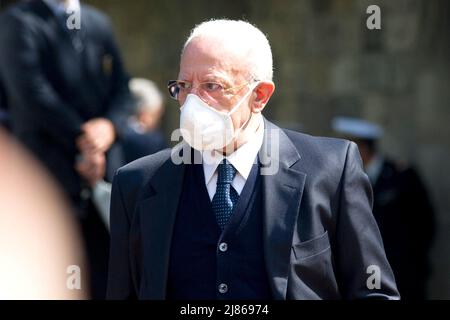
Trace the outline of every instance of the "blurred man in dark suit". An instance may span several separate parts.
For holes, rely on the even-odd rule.
[[[104,297],[108,235],[90,200],[90,183],[104,176],[105,168],[105,156],[109,148],[121,135],[121,130],[129,112],[130,98],[127,78],[117,46],[114,39],[110,21],[104,14],[89,6],[82,5],[76,0],[34,0],[20,2],[4,11],[0,18],[0,72],[7,98],[13,132],[47,167],[60,183],[75,206],[84,234],[90,266],[92,292],[94,298]]]
[[[369,177],[373,188],[374,198],[373,213],[380,229],[388,259],[393,269],[400,294],[404,300],[426,298],[426,286],[430,271],[429,255],[434,232],[434,212],[426,189],[415,169],[411,167],[385,157],[379,152],[377,144],[383,133],[382,128],[374,123],[355,118],[338,117],[333,120],[333,126],[335,131],[358,144],[365,170]]]
[[[310,136],[277,127],[261,115],[274,91],[272,52],[266,36],[249,22],[229,20],[211,20],[198,25],[192,32],[182,51],[178,80],[169,81],[168,90],[180,105],[180,131],[183,141],[177,146],[137,160],[119,169],[113,183],[111,206],[111,245],[107,296],[112,299],[138,298],[143,299],[252,299],[399,299],[394,278],[384,252],[379,231],[371,211],[371,190],[369,180],[364,173],[356,145],[350,141]]]

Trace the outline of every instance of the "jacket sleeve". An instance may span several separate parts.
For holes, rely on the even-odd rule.
[[[120,183],[120,169],[113,180],[110,213],[110,250],[108,276],[107,290],[107,294],[106,298],[115,300],[124,299],[132,299],[136,297],[131,276],[129,248],[129,237],[130,221],[123,200]]]
[[[106,118],[110,120],[114,125],[118,139],[122,138],[124,134],[124,128],[126,128],[126,124],[128,117],[132,114],[133,101],[130,93],[128,84],[129,80],[129,76],[127,75],[121,55],[113,34],[111,24],[107,18],[106,31],[106,43],[105,45],[111,54],[112,62],[111,86],[109,104],[106,113]]]
[[[10,93],[12,102],[10,107],[15,108],[14,113],[24,119],[28,119],[34,125],[71,149],[75,147],[74,140],[81,132],[82,118],[62,100],[47,79],[41,65],[38,41],[39,37],[29,25],[19,17],[11,14],[2,16],[0,24],[0,71],[6,90]]]
[[[337,276],[340,290],[344,299],[360,299],[365,298],[388,299],[400,299],[399,294],[397,290],[393,273],[386,257],[379,229],[372,213],[373,195],[369,179],[363,171],[361,158],[356,143],[350,142],[348,147],[340,189],[340,206],[338,214],[336,230],[336,251],[335,260],[337,271]]]

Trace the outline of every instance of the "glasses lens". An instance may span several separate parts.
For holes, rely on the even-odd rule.
[[[168,83],[168,89],[170,97],[176,100],[178,99],[178,95],[180,90],[180,88],[177,82],[178,81],[172,80],[171,79]]]

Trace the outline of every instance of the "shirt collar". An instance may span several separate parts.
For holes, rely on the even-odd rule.
[[[62,2],[60,2],[56,0],[43,0],[55,15],[59,15],[65,13],[71,13],[76,12],[80,10],[80,4],[79,0],[68,0],[66,4]]]
[[[219,164],[226,158],[243,178],[247,179],[263,142],[264,134],[264,122],[262,117],[260,117],[260,124],[256,132],[248,141],[227,157],[224,157],[222,153],[215,151],[206,151],[202,152],[203,167],[206,185],[208,184],[212,178]]]

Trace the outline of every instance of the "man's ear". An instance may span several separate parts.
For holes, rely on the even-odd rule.
[[[261,81],[254,90],[256,94],[256,96],[253,102],[253,107],[252,111],[256,113],[260,113],[268,102],[273,93],[275,89],[275,84],[271,81]]]

